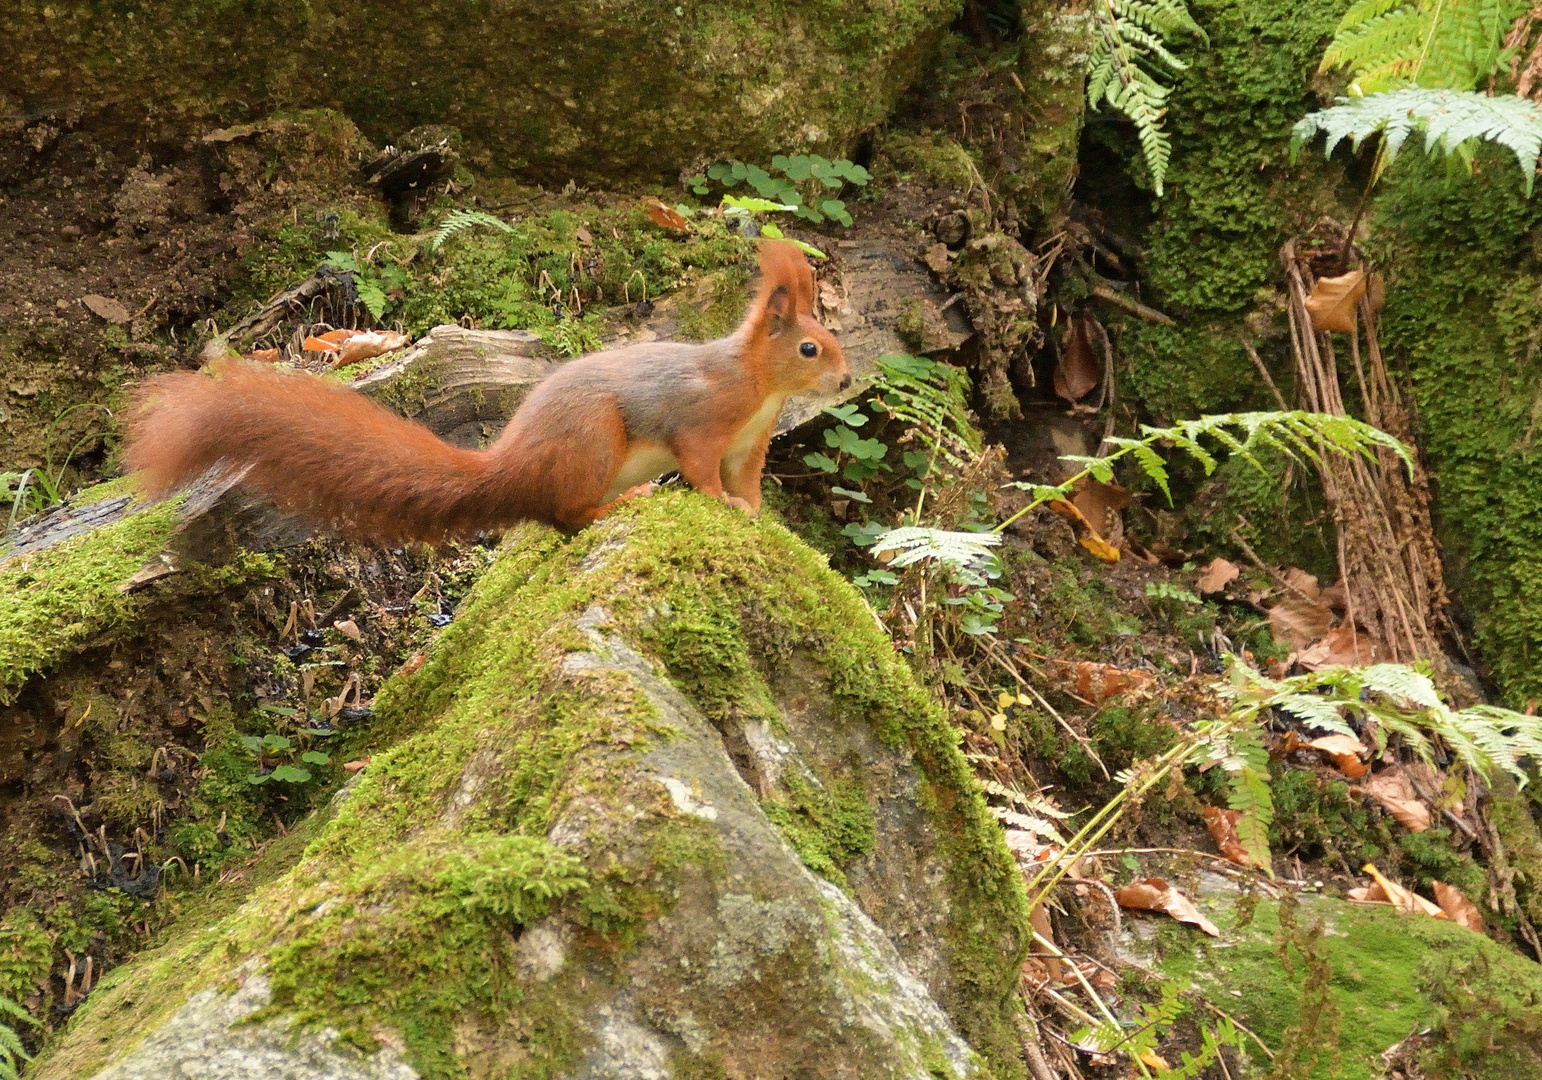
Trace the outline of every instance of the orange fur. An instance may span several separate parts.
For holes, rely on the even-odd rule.
[[[126,459],[145,495],[163,497],[216,466],[239,473],[241,486],[271,498],[280,508],[333,531],[378,541],[464,537],[526,519],[580,529],[667,468],[677,468],[692,486],[754,512],[760,504],[760,473],[776,414],[786,397],[819,386],[833,389],[850,381],[839,345],[813,318],[813,274],[803,254],[789,242],[765,242],[760,246],[761,282],[746,318],[734,335],[705,344],[653,343],[594,354],[569,362],[533,390],[494,444],[482,452],[454,447],[345,386],[236,359],[215,362],[206,373],[177,372],[154,377],[139,389],[131,418]]]

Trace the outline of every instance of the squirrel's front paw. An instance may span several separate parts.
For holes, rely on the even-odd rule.
[[[749,516],[753,518],[758,516],[758,510],[742,498],[724,494],[721,499],[729,506],[738,509],[744,512]]]

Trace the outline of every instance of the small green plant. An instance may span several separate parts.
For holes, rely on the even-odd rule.
[[[1191,17],[1184,0],[1094,0],[1090,8],[1095,30],[1088,65],[1087,101],[1095,111],[1104,101],[1134,123],[1152,179],[1155,194],[1163,195],[1163,181],[1171,153],[1171,143],[1162,125],[1171,88],[1156,76],[1185,71],[1188,67],[1169,50],[1166,39],[1184,31],[1208,42],[1205,33]]]
[[[326,262],[334,268],[351,274],[360,301],[369,312],[372,318],[378,321],[383,317],[391,302],[388,293],[405,289],[410,281],[406,270],[394,264],[378,266],[367,260],[361,263],[352,253],[343,251],[328,251],[326,255]]]
[[[505,233],[513,233],[514,229],[499,218],[484,212],[458,208],[450,210],[432,236],[429,243],[429,251],[437,251],[451,237],[478,227],[494,228]]]
[[[789,204],[783,204],[753,197],[741,197],[724,194],[720,207],[726,220],[749,221],[757,214],[776,212],[795,212],[799,207]],[[772,239],[787,239],[805,253],[813,257],[822,259],[827,257],[823,251],[801,240],[786,237],[780,227],[769,221],[760,221],[757,226],[759,235]]]
[[[551,325],[538,328],[537,332],[545,344],[564,356],[574,358],[602,347],[599,316],[591,315],[567,317]]]
[[[1168,582],[1148,582],[1145,587],[1145,594],[1148,598],[1158,602],[1171,601],[1187,605],[1195,605],[1201,602],[1200,598],[1189,590]]]
[[[7,1021],[13,1020],[36,1026],[38,1022],[27,1010],[7,997],[0,995],[0,1080],[18,1080],[23,1063],[29,1062],[33,1059],[26,1051],[13,1024]]]
[[[847,183],[860,187],[866,186],[872,178],[866,169],[845,159],[832,161],[816,155],[778,155],[772,158],[771,170],[734,160],[715,163],[706,170],[690,179],[691,188],[698,196],[710,193],[709,181],[714,181],[726,188],[733,188],[743,183],[765,199],[789,208],[799,217],[819,225],[828,219],[848,227],[853,223],[844,201],[837,196]]]
[[[302,766],[306,764],[321,766],[330,763],[330,756],[317,751],[302,751],[287,737],[273,733],[260,736],[244,736],[241,740],[244,746],[256,756],[256,769],[246,778],[249,784],[262,785],[272,781],[303,785],[312,779],[312,772]]]
[[[53,464],[52,449],[53,437],[61,421],[73,412],[83,409],[98,409],[110,419],[113,413],[104,406],[88,402],[66,408],[56,416],[45,433],[45,458],[43,466],[16,472],[0,473],[0,497],[11,502],[7,531],[15,526],[15,522],[61,502],[64,476],[74,455],[83,447],[104,434],[94,427],[72,445],[56,470]]]
[[[1158,1001],[1142,1003],[1130,1029],[1106,1018],[1095,1026],[1086,1026],[1072,1034],[1071,1039],[1075,1044],[1096,1046],[1101,1051],[1126,1053],[1145,1076],[1152,1076],[1146,1065],[1171,1027],[1192,1010],[1182,996],[1188,991],[1187,985],[1176,981],[1162,982]],[[1175,1067],[1159,1068],[1156,1074],[1162,1080],[1190,1080],[1201,1076],[1216,1060],[1223,1046],[1229,1046],[1240,1052],[1245,1051],[1245,1037],[1229,1018],[1223,1018],[1215,1029],[1200,1024],[1201,1046],[1198,1055],[1182,1051],[1180,1064]]]
[[[834,457],[821,453],[805,454],[804,464],[821,472],[830,473],[839,472],[848,481],[859,483],[869,479],[879,471],[888,468],[884,463],[889,447],[878,439],[863,439],[855,429],[866,425],[870,418],[855,405],[844,404],[824,409],[825,413],[840,421],[837,425],[826,429],[823,436],[826,444],[834,453]]]

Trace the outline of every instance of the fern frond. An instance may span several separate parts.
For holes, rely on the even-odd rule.
[[[1063,846],[1065,842],[1064,838],[1053,824],[1040,817],[991,805],[988,809],[992,815],[1006,824],[1032,833],[1041,838]]]
[[[1218,689],[1233,700],[1233,713],[1245,719],[1258,716],[1266,709],[1278,707],[1317,729],[1356,735],[1347,718],[1354,715],[1366,720],[1379,750],[1384,749],[1389,735],[1399,735],[1404,746],[1426,761],[1434,761],[1437,738],[1458,760],[1489,776],[1495,768],[1506,770],[1522,787],[1529,781],[1521,760],[1542,755],[1542,719],[1485,704],[1455,711],[1443,702],[1426,672],[1403,665],[1382,664],[1361,668],[1337,667],[1276,681],[1240,664],[1233,664],[1230,681]]]
[[[506,233],[511,233],[515,230],[500,219],[485,212],[461,209],[452,209],[445,217],[431,239],[429,246],[430,250],[438,250],[447,239],[454,235],[476,227],[487,227],[496,228]]]
[[[1228,806],[1242,813],[1237,823],[1238,838],[1253,865],[1267,870],[1272,864],[1268,844],[1268,830],[1273,821],[1274,812],[1268,767],[1269,756],[1257,727],[1246,727],[1234,732],[1231,737],[1232,755],[1222,762],[1229,779]]]
[[[889,566],[902,569],[925,559],[932,559],[955,568],[968,566],[990,557],[993,549],[1001,543],[1001,534],[996,532],[977,533],[971,532],[955,532],[929,528],[908,526],[892,530],[879,536],[872,547],[874,555],[888,550],[896,553]]]
[[[1207,40],[1182,0],[1095,0],[1091,8],[1095,27],[1093,47],[1088,63],[1087,101],[1095,111],[1104,101],[1127,117],[1135,126],[1157,195],[1163,194],[1163,181],[1171,155],[1171,145],[1162,123],[1170,88],[1158,81],[1151,69],[1159,66],[1175,73],[1185,70],[1188,66],[1170,51],[1166,39],[1182,31]]]
[[[1368,95],[1412,86],[1470,90],[1508,61],[1511,52],[1504,47],[1510,25],[1529,6],[1522,0],[1360,0],[1346,12],[1322,60],[1321,70],[1346,67],[1354,81],[1352,88],[1357,94]]]
[[[1341,98],[1336,106],[1304,117],[1292,130],[1291,154],[1320,134],[1326,135],[1326,153],[1330,154],[1346,138],[1355,150],[1373,133],[1383,135],[1386,160],[1389,164],[1412,133],[1423,131],[1426,152],[1453,152],[1459,145],[1478,140],[1497,142],[1513,151],[1523,174],[1527,195],[1532,191],[1539,152],[1542,148],[1542,109],[1531,101],[1511,95],[1489,96],[1476,92],[1410,88],[1356,98]]]

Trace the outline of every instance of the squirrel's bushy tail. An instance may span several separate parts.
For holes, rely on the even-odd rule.
[[[241,486],[269,497],[281,508],[330,529],[377,541],[424,540],[433,542],[526,517],[520,507],[489,505],[485,484],[491,465],[490,455],[449,445],[423,426],[400,417],[353,390],[327,380],[233,359],[212,364],[207,373],[175,372],[154,377],[139,389],[130,418],[126,464],[137,473],[141,491],[152,498],[167,495],[218,464],[242,474]]]

